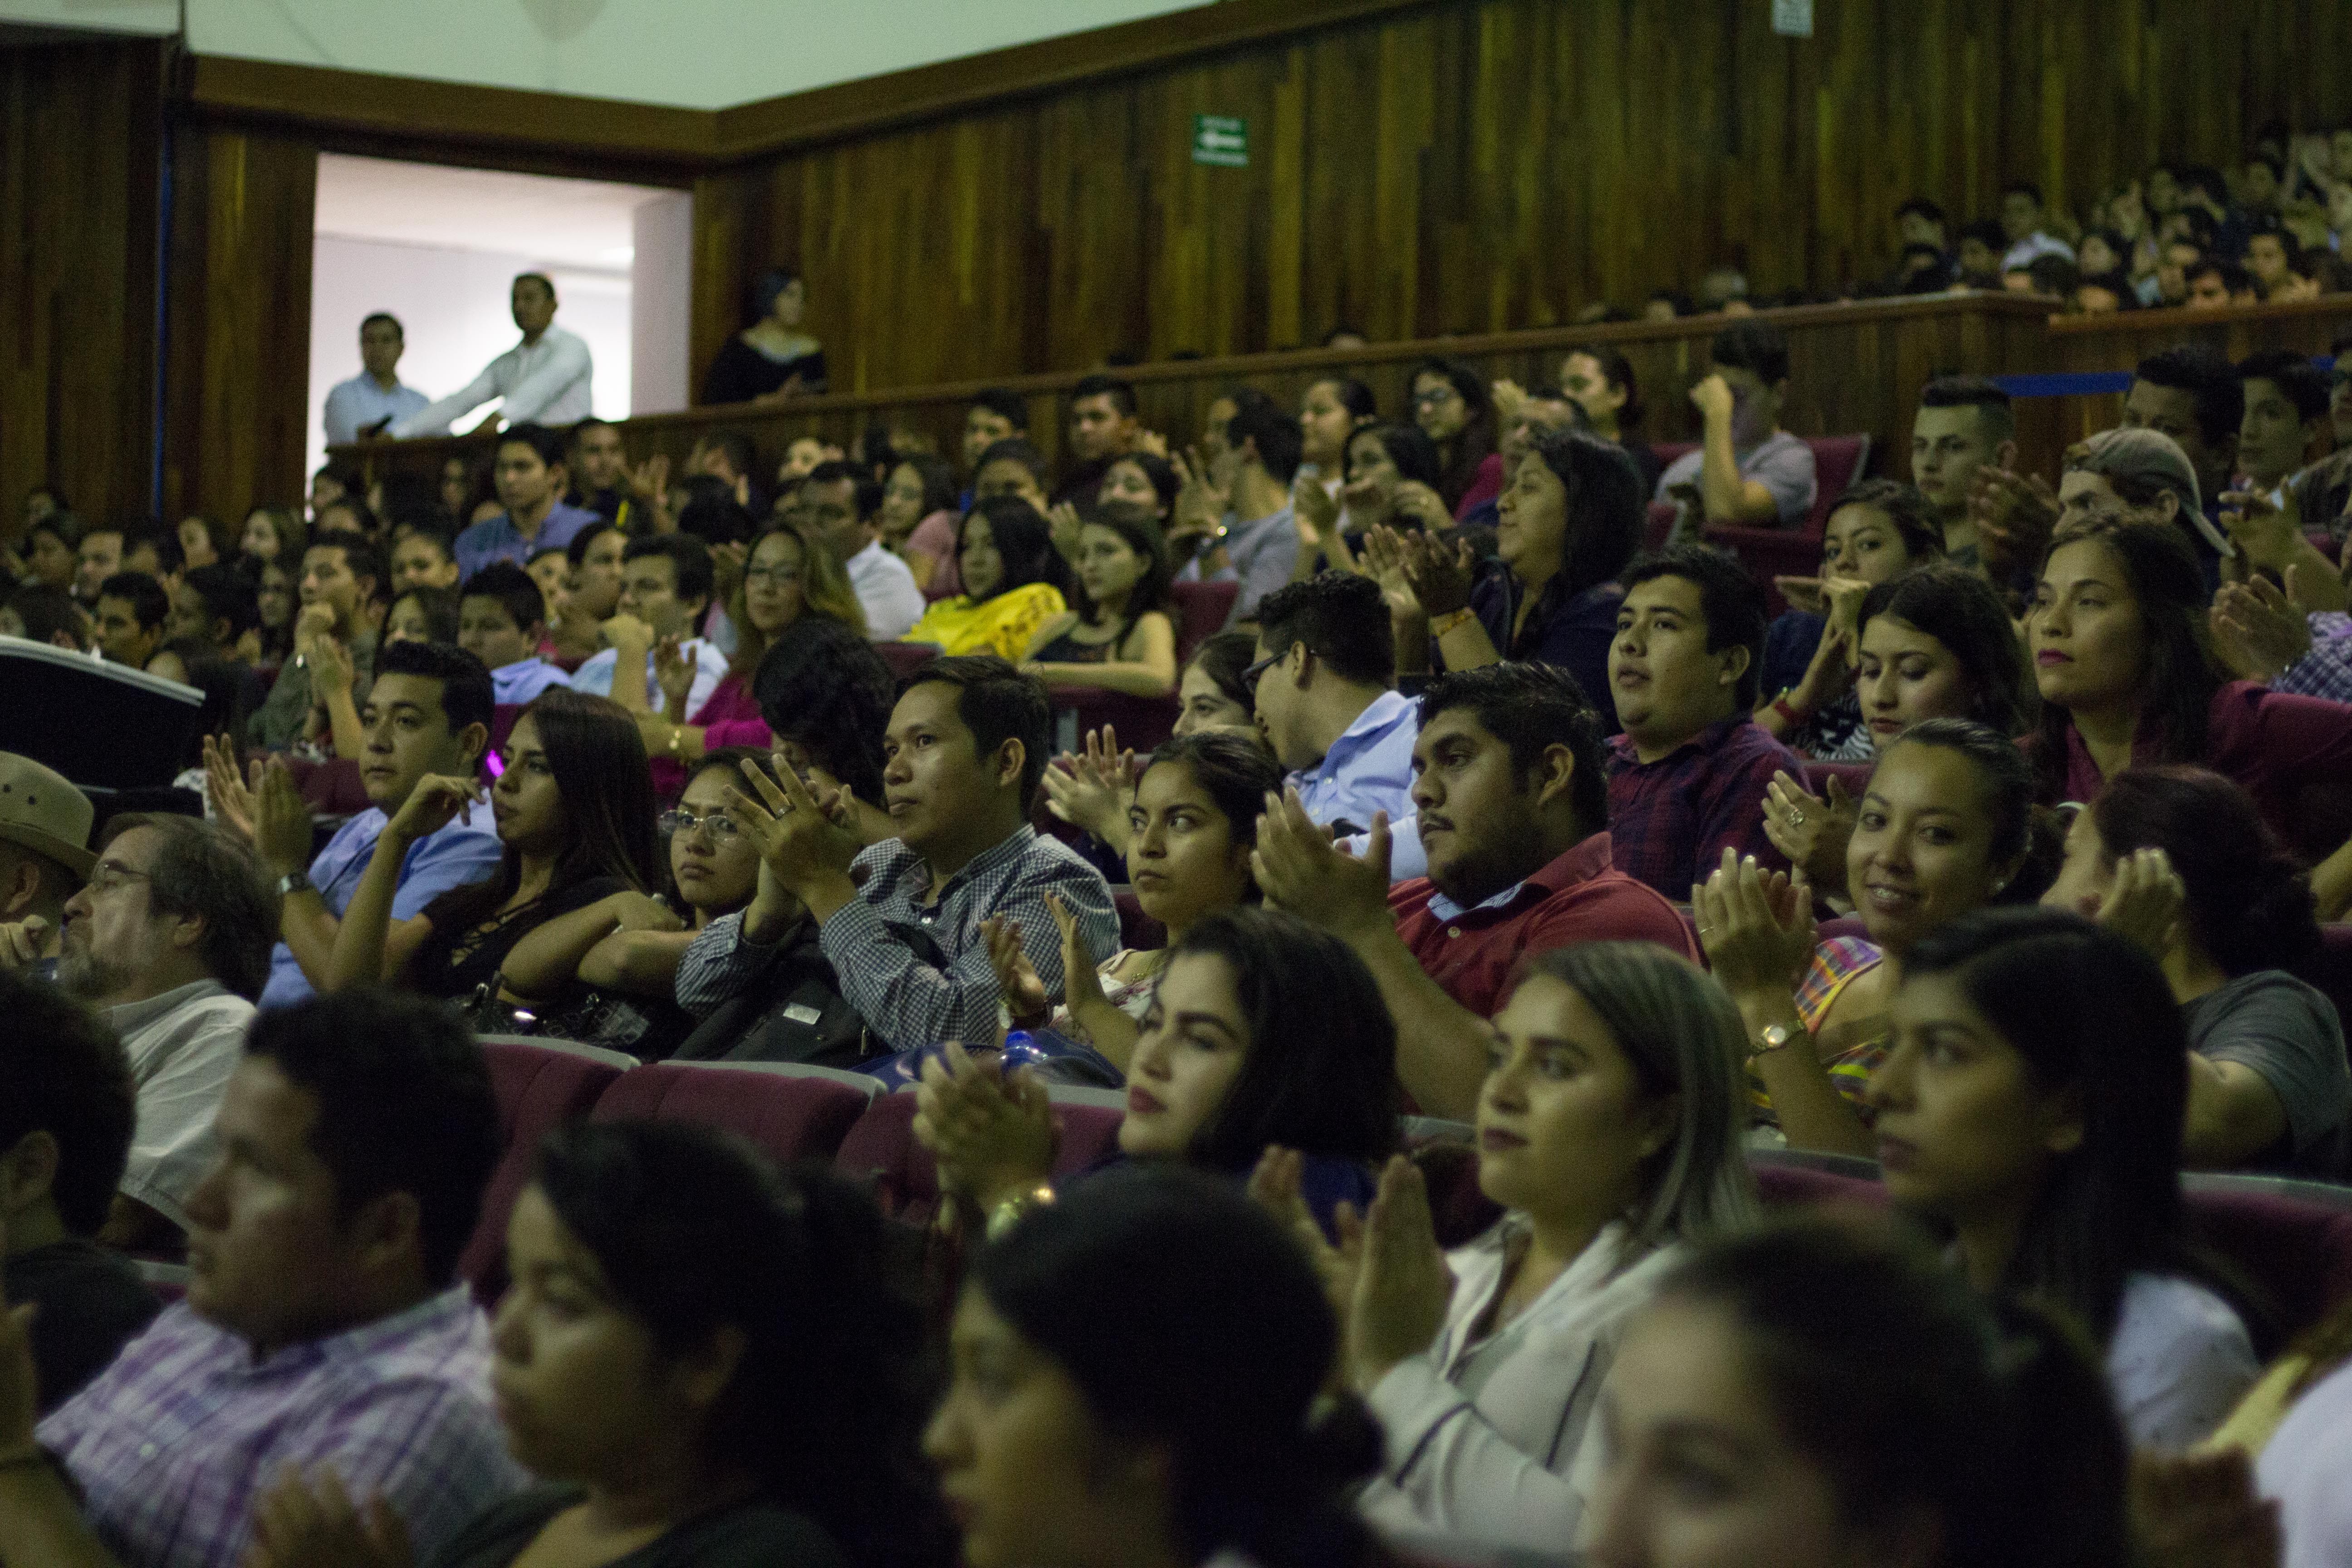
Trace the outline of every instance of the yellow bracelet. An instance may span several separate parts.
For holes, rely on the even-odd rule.
[[[1438,618],[1432,623],[1431,634],[1434,637],[1441,638],[1475,619],[1475,612],[1473,608],[1465,607]]]

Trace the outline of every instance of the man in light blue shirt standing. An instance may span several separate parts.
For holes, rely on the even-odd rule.
[[[403,325],[390,313],[378,312],[365,318],[359,331],[363,373],[331,388],[324,403],[323,422],[327,440],[331,445],[352,443],[364,435],[380,434],[388,425],[423,410],[429,401],[423,393],[400,383],[394,370],[405,346]],[[420,428],[412,433],[419,435],[446,434],[446,424],[439,428]]]
[[[311,814],[283,760],[273,760],[241,780],[232,760],[205,743],[209,792],[224,826],[250,839],[260,862],[281,895],[280,936],[258,1005],[265,1011],[307,999],[326,970],[341,920],[372,858],[379,834],[427,774],[474,777],[488,746],[493,697],[489,671],[472,655],[452,645],[405,641],[383,646],[362,718],[364,740],[360,773],[373,808],[347,822],[315,859],[310,858]],[[495,875],[503,852],[488,809],[478,807],[415,844],[404,862],[392,911],[394,921],[413,918],[442,892]]]
[[[1370,577],[1330,572],[1278,589],[1263,600],[1257,658],[1244,680],[1253,689],[1256,720],[1314,822],[1337,833],[1366,831],[1379,811],[1397,824],[1412,816],[1412,752],[1418,732],[1418,705],[1393,690],[1394,643],[1387,605],[1379,587]]]

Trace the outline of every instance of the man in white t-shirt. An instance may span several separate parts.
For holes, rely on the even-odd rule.
[[[709,548],[694,534],[672,533],[641,537],[629,542],[624,553],[622,588],[615,612],[599,628],[604,649],[585,661],[568,683],[576,691],[610,698],[635,712],[662,713],[665,700],[655,675],[655,649],[665,637],[680,637],[679,654],[695,668],[685,710],[689,718],[700,709],[728,672],[728,659],[714,646],[694,634],[710,603],[715,580]],[[635,682],[617,678],[621,668],[643,669],[642,679]]]
[[[802,480],[798,492],[799,514],[806,530],[841,562],[866,614],[868,636],[877,642],[901,638],[922,616],[926,601],[908,565],[881,544],[873,521],[880,507],[881,487],[840,460],[821,463]]]

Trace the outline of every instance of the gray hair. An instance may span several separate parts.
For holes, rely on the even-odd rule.
[[[1643,1194],[1631,1219],[1634,1240],[1646,1245],[1674,1238],[1694,1243],[1759,1224],[1761,1206],[1740,1141],[1748,1117],[1744,1070],[1746,1032],[1737,1007],[1717,982],[1665,947],[1644,942],[1588,942],[1546,952],[1531,960],[1526,973],[1557,980],[1575,990],[1616,1036],[1646,1093],[1678,1095],[1680,1106],[1673,1144],[1652,1159],[1642,1174]]]
[[[201,819],[170,813],[119,815],[109,822],[103,841],[108,845],[133,828],[151,828],[162,838],[148,874],[150,910],[159,914],[202,921],[201,955],[207,969],[223,986],[251,1002],[257,999],[268,977],[271,949],[279,930],[278,900],[250,853],[223,830]]]

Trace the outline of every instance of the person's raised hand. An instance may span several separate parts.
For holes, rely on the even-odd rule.
[[[240,775],[236,742],[226,731],[216,737],[204,736],[201,745],[206,781],[206,793],[216,820],[229,834],[250,844],[253,838],[256,799],[260,784],[262,764],[257,760],[250,783]]]
[[[1392,492],[1391,510],[1399,521],[1409,520],[1426,532],[1438,532],[1452,528],[1454,520],[1438,492],[1423,482],[1408,479],[1399,482]]]
[[[708,546],[713,568],[712,603],[723,606],[732,602],[744,582],[744,574],[749,556],[750,545],[740,541],[731,541]]]
[[[1425,627],[1429,616],[1413,585],[1402,542],[1404,536],[1384,523],[1371,528],[1365,533],[1362,560],[1366,572],[1381,588],[1393,626],[1402,634],[1412,628]],[[1426,635],[1415,630],[1412,635]]]
[[[784,768],[774,781],[751,760],[746,759],[740,771],[754,794],[730,784],[725,799],[725,813],[744,834],[783,888],[803,901],[829,877],[845,875],[863,847],[855,834],[839,824],[838,799],[814,795],[792,769]]]
[[[635,497],[654,506],[666,505],[670,470],[670,459],[667,455],[656,453],[627,470],[627,479],[630,489]]]
[[[1454,613],[1467,606],[1476,560],[1468,540],[1441,538],[1425,531],[1399,536],[1404,570],[1423,611],[1433,617]]]
[[[2222,529],[2245,557],[2247,566],[2282,574],[2297,556],[2301,537],[2294,515],[2275,504],[2269,497],[2255,490],[2231,489],[2221,495],[2219,518]]]
[[[1293,1150],[1269,1144],[1253,1171],[1245,1189],[1252,1201],[1287,1229],[1317,1269],[1339,1322],[1345,1328],[1356,1289],[1357,1270],[1361,1258],[1361,1226],[1351,1228],[1352,1247],[1345,1248],[1328,1240],[1303,1195],[1304,1156]]]
[[[2215,652],[2240,679],[2266,682],[2291,668],[2310,651],[2312,640],[2307,619],[2301,608],[2269,579],[2258,576],[2245,582],[2222,584],[2208,615]],[[2300,584],[2300,568],[2290,568],[2290,578]]]
[[[1317,478],[1302,475],[1294,481],[1292,495],[1294,525],[1302,551],[1319,551],[1338,537],[1340,510],[1339,501]]]
[[[436,832],[460,817],[469,822],[471,810],[484,800],[482,786],[475,779],[429,773],[421,780],[382,832],[400,843],[411,844]]]
[[[1826,626],[1802,676],[1790,696],[1790,705],[1808,717],[1814,715],[1853,689],[1856,678],[1858,640],[1852,627],[1832,616]]]
[[[306,649],[314,690],[322,696],[351,694],[355,679],[354,662],[349,649],[330,635],[322,635],[312,638]]]
[[[682,650],[683,639],[678,635],[671,634],[660,637],[654,646],[653,654],[656,681],[664,697],[666,707],[683,710],[698,671],[696,664],[686,658]]]
[[[2055,527],[2060,510],[2055,494],[2038,474],[2028,478],[1989,464],[1979,468],[1970,484],[1969,512],[1979,533],[1980,558],[1989,575],[2000,579],[2020,564],[2039,560]]]
[[[1165,434],[1153,429],[1139,427],[1134,435],[1132,449],[1166,460],[1170,458],[1171,445]]]
[[[991,918],[981,921],[979,927],[1010,1018],[1016,1028],[1040,1026],[1051,1016],[1052,1003],[1047,989],[1022,946],[1022,931],[1017,921],[1003,918]]]
[[[1345,1334],[1359,1393],[1368,1392],[1399,1363],[1428,1350],[1443,1326],[1455,1282],[1437,1239],[1424,1178],[1407,1158],[1397,1153],[1385,1165],[1364,1223],[1364,1240]]]
[[[311,857],[313,821],[310,807],[295,783],[289,767],[282,758],[270,758],[261,774],[260,788],[253,803],[252,840],[257,859],[279,878],[307,868]]]
[[[1768,787],[1763,826],[1769,840],[1794,866],[1801,868],[1813,887],[1836,893],[1846,888],[1846,855],[1859,812],[1842,782],[1832,773],[1826,783],[1826,799],[1811,795],[1801,782],[1784,771],[1776,773]]]
[[[1296,787],[1287,787],[1279,795],[1268,794],[1251,860],[1255,881],[1268,901],[1336,933],[1349,936],[1394,928],[1388,903],[1391,847],[1386,812],[1375,813],[1366,855],[1360,860],[1335,846],[1328,830],[1309,819]]]
[[[1489,397],[1494,415],[1494,422],[1496,429],[1507,428],[1526,403],[1528,394],[1520,384],[1507,378],[1496,378],[1489,385]]]
[[[364,1510],[354,1505],[340,1475],[330,1467],[308,1480],[298,1467],[288,1464],[255,1500],[251,1538],[241,1568],[411,1568],[415,1557],[404,1521],[381,1495],[372,1496]]]
[[[2183,1454],[2140,1448],[2132,1455],[2128,1493],[2133,1532],[2145,1568],[2276,1568],[2285,1558],[2279,1503],[2258,1495],[2251,1456],[2240,1447],[2218,1447]]]
[[[1718,374],[1712,374],[1698,381],[1690,390],[1688,401],[1704,420],[1728,420],[1734,412],[1736,398],[1728,383]]]
[[[2185,885],[2164,850],[2149,846],[2118,858],[2111,882],[2094,916],[2098,924],[2135,943],[2160,962],[2183,942],[2184,933]]]
[[[1179,488],[1167,533],[1171,542],[1213,537],[1222,524],[1229,504],[1229,494],[1213,481],[1209,461],[1202,448],[1195,445],[1188,454],[1173,454],[1170,459],[1179,479]]]
[[[1801,877],[1764,872],[1752,856],[1743,858],[1727,847],[1717,869],[1693,889],[1692,909],[1699,937],[1716,978],[1733,994],[1792,992],[1815,947],[1815,923],[1811,906],[1811,889]]]
[[[1108,1001],[1101,985],[1097,962],[1077,920],[1058,894],[1049,891],[1045,894],[1045,905],[1059,931],[1064,964],[1066,1004],[1074,1016],[1083,1005]]]
[[[322,640],[331,640],[335,618],[334,608],[323,603],[301,606],[296,616],[293,639],[297,651],[308,664],[316,655],[315,644]]]
[[[1851,640],[1858,642],[1860,611],[1874,584],[1860,579],[1824,575],[1821,582],[1825,606],[1823,613],[1832,627],[1837,628]]]
[[[1051,542],[1056,552],[1066,561],[1075,562],[1077,555],[1083,521],[1076,506],[1068,500],[1054,504],[1048,510],[1046,519]]]
[[[640,659],[651,649],[656,639],[655,632],[649,624],[625,611],[616,613],[601,623],[599,632],[601,644],[621,654],[625,659],[632,654]]]
[[[984,1212],[1004,1199],[1044,1184],[1052,1175],[1055,1132],[1045,1087],[1027,1068],[1005,1076],[1000,1061],[982,1066],[959,1042],[949,1042],[925,1063],[918,1088],[914,1135],[937,1159],[941,1186],[975,1201]]]
[[[42,961],[50,932],[50,923],[45,916],[32,915],[18,922],[0,924],[0,970],[17,972],[25,970]]]
[[[1817,576],[1776,575],[1773,579],[1774,585],[1790,607],[1806,614],[1825,615],[1826,611],[1822,592],[1822,579]]]

